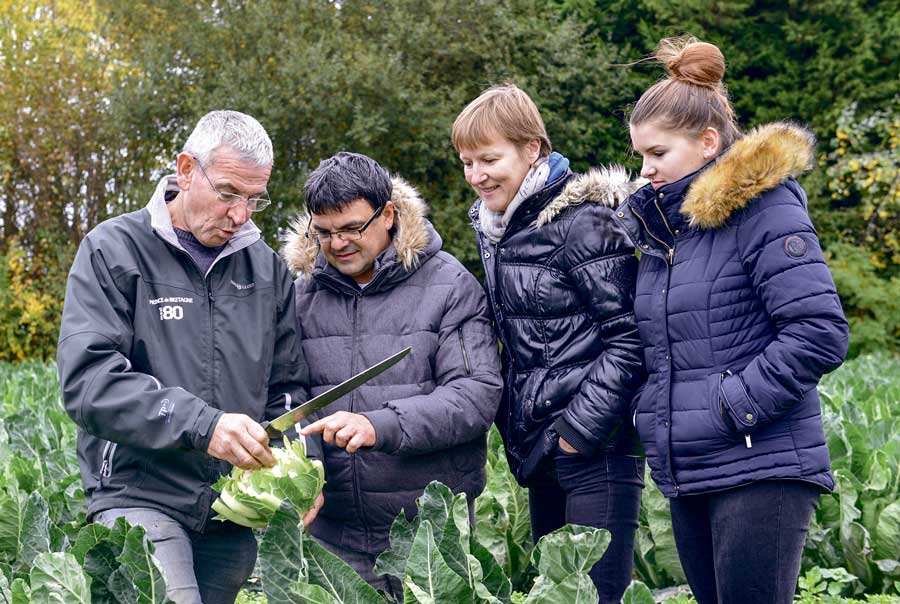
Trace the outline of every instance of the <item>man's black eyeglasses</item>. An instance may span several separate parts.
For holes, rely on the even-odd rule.
[[[384,205],[378,207],[369,219],[358,229],[350,229],[331,232],[325,231],[316,231],[310,230],[312,226],[310,221],[310,226],[305,234],[307,238],[313,239],[320,244],[324,242],[330,242],[333,237],[337,237],[345,242],[358,240],[362,238],[364,232],[383,211]]]

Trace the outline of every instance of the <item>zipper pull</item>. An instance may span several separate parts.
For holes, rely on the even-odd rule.
[[[745,434],[745,440],[746,446],[749,450],[752,446],[751,438],[749,434]]]
[[[668,262],[670,266],[673,264],[675,250],[674,247],[670,247],[668,251]]]

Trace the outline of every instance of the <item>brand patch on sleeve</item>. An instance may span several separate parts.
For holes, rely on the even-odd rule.
[[[808,250],[808,244],[801,236],[793,235],[786,238],[784,242],[784,249],[787,254],[788,255],[794,258],[801,258],[805,256]]]

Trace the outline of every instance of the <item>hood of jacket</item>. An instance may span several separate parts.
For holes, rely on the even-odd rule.
[[[697,176],[689,188],[681,207],[681,213],[687,217],[691,225],[704,229],[713,229],[722,226],[733,213],[746,207],[749,202],[764,192],[773,189],[789,178],[795,177],[812,168],[814,163],[815,136],[812,132],[800,126],[784,121],[757,127],[737,141],[712,165]]]
[[[391,201],[395,208],[395,231],[391,245],[383,256],[391,252],[391,247],[402,269],[407,272],[414,270],[435,244],[440,248],[439,237],[427,219],[428,207],[415,188],[403,179],[395,176],[392,180],[392,190]],[[318,264],[323,266],[326,262],[315,241],[305,236],[311,217],[308,212],[291,220],[288,232],[284,238],[281,254],[291,271],[301,276],[310,277]]]
[[[558,196],[543,208],[535,221],[535,226],[539,227],[550,223],[567,207],[578,205],[587,201],[614,208],[621,204],[635,191],[647,181],[645,179],[631,180],[628,171],[623,167],[616,165],[608,167],[591,168],[588,172],[573,176],[566,184]]]

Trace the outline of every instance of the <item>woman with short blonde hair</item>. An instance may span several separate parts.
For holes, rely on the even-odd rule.
[[[582,175],[573,174],[565,157],[553,150],[539,111],[527,94],[512,84],[487,89],[461,112],[454,123],[451,137],[462,162],[466,179],[478,196],[470,212],[484,268],[495,329],[502,343],[504,394],[495,422],[503,437],[510,466],[518,481],[529,488],[532,533],[535,540],[567,523],[606,528],[613,536],[608,550],[590,572],[602,603],[619,602],[631,579],[634,540],[645,466],[630,419],[629,406],[642,374],[639,346],[632,310],[637,260],[623,230],[612,221],[612,209],[633,190],[623,169],[594,170]]]

